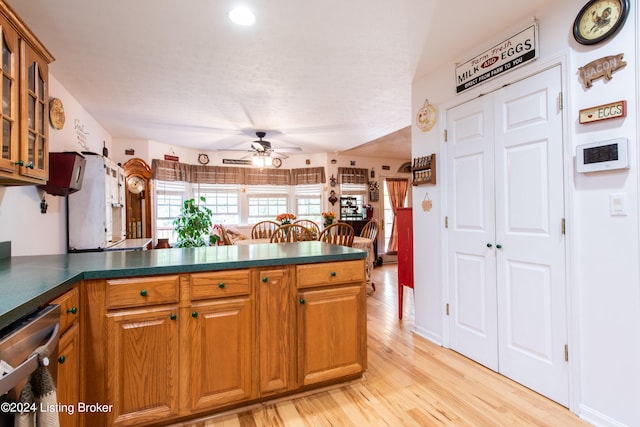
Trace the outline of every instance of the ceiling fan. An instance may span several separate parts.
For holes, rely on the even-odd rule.
[[[273,148],[271,142],[263,139],[266,137],[266,132],[257,130],[256,135],[259,139],[252,141],[248,150],[249,154],[242,158],[251,158],[254,165],[259,167],[270,166],[278,167],[282,164],[282,160],[289,157],[282,152],[298,152],[303,150],[299,147]],[[244,151],[246,150],[230,149],[223,149],[219,151]]]
[[[280,153],[284,152],[292,152],[301,151],[301,147],[274,148],[273,149],[271,143],[272,142],[262,139],[266,137],[266,132],[262,131],[257,131],[256,135],[258,139],[251,142],[251,150],[250,150],[262,155],[277,158],[285,158],[289,157]]]

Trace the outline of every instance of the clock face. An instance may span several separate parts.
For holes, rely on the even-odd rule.
[[[209,163],[209,158],[207,154],[199,154],[198,158],[198,162],[201,164],[205,165]]]
[[[272,160],[272,164],[274,168],[279,168],[282,164],[282,160],[279,158],[273,158]]]
[[[573,30],[575,39],[580,43],[587,45],[594,44],[604,40],[617,32],[622,26],[628,14],[629,9],[628,0],[591,0],[582,9],[577,16],[575,21]]]
[[[127,179],[127,187],[130,192],[134,194],[139,194],[143,191],[144,191],[146,185],[145,180],[138,176],[132,176]]]

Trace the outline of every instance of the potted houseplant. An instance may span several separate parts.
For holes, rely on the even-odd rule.
[[[196,204],[195,199],[189,199],[184,201],[181,213],[174,221],[174,228],[178,236],[178,239],[175,247],[185,248],[206,246],[208,242],[204,238],[209,235],[212,225],[212,211],[204,205],[206,201],[205,197],[200,197],[201,204]]]

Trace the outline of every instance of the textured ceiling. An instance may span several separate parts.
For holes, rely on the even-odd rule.
[[[444,1],[440,0],[327,0],[307,3],[296,0],[244,1],[258,16],[254,27],[237,27],[226,16],[238,0],[187,0],[180,2],[164,0],[11,0],[7,1],[56,57],[49,71],[113,137],[146,139],[204,150],[237,148],[246,149],[256,130],[265,130],[274,147],[300,146],[305,152],[340,152],[394,133],[411,124],[411,82],[435,67],[458,60],[459,54],[495,36],[495,32],[526,19],[549,0],[484,0],[480,8],[475,0]],[[382,149],[379,140],[380,157],[398,157],[399,150]]]

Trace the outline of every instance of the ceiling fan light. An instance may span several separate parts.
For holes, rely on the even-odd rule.
[[[272,166],[272,157],[268,156],[265,156],[264,158],[264,162],[265,166]]]
[[[231,21],[238,25],[247,26],[254,25],[256,18],[252,11],[246,7],[242,6],[238,6],[230,11],[228,15]]]
[[[252,164],[257,167],[264,167],[264,160],[261,156],[257,155],[254,155],[252,159]]]

